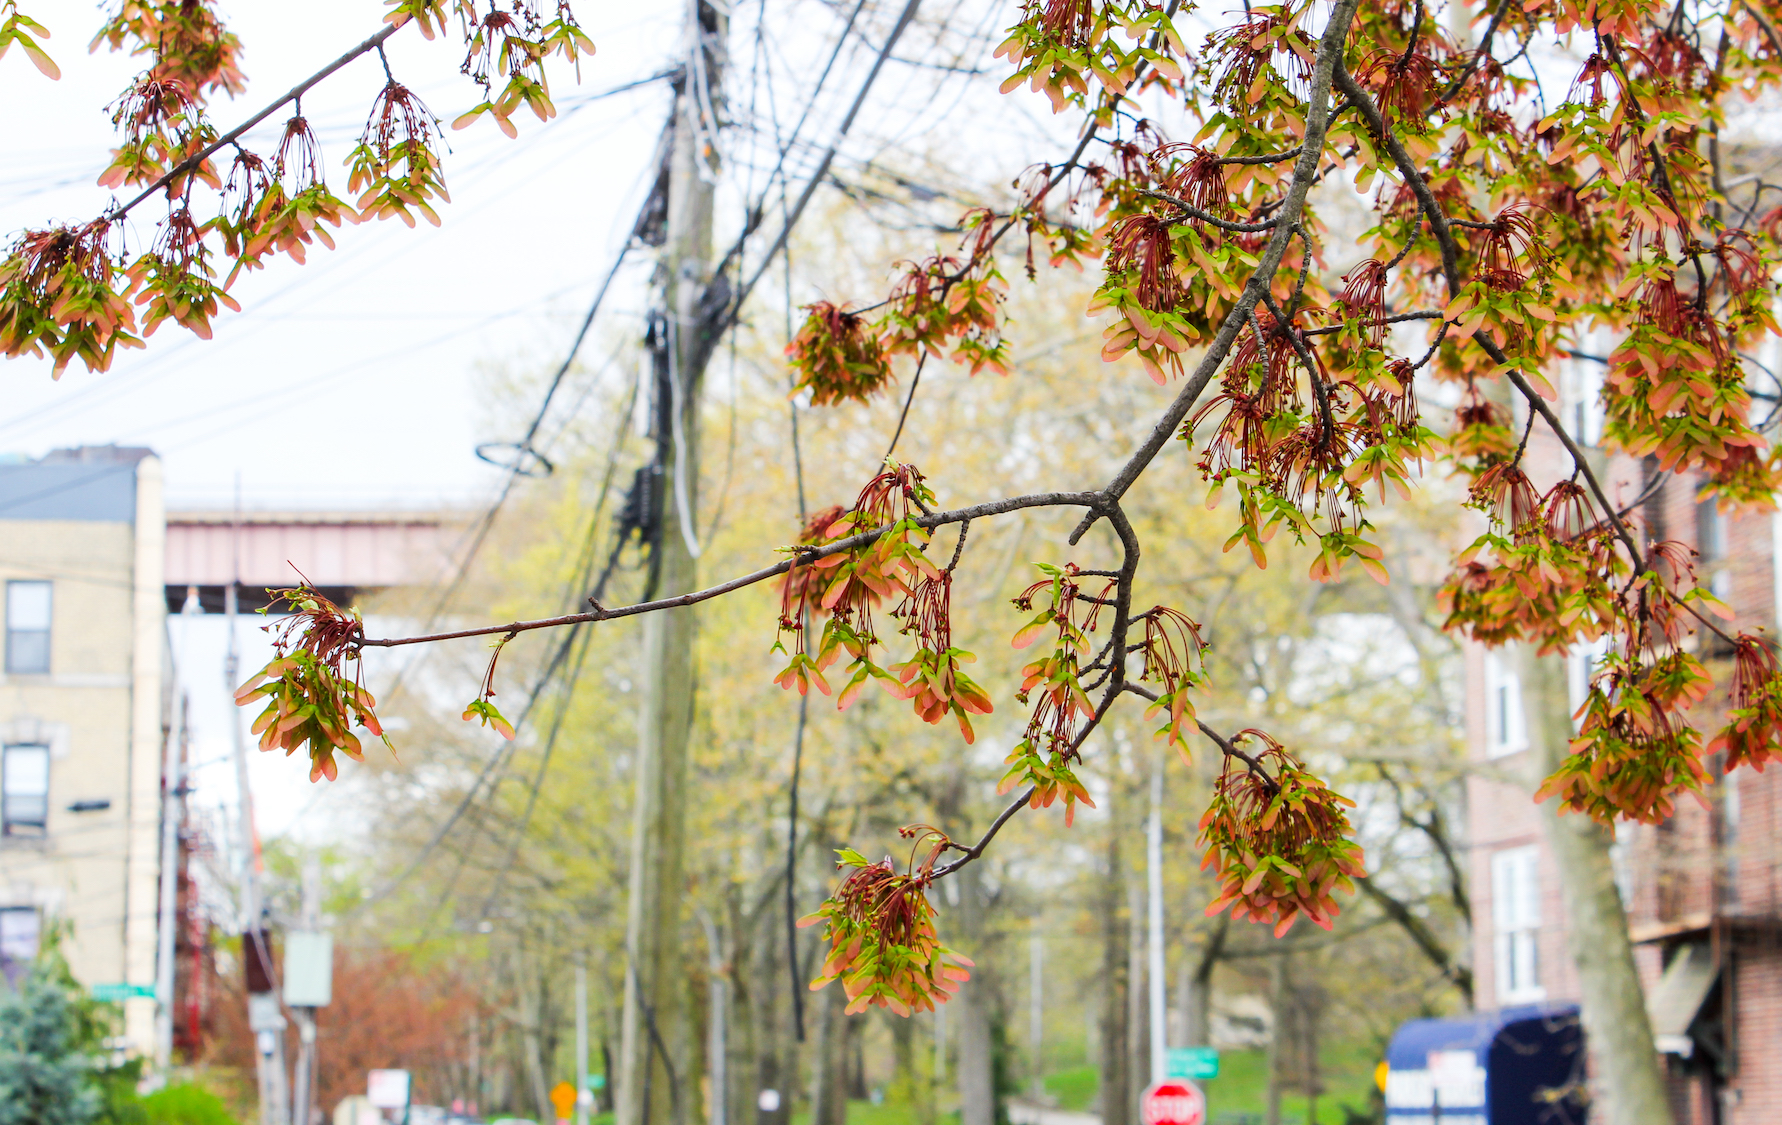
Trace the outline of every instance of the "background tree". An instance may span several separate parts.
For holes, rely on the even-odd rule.
[[[312,777],[333,776],[335,751],[360,756],[355,724],[377,734],[374,704],[348,665],[366,648],[602,625],[777,585],[784,686],[849,703],[878,690],[972,744],[1001,695],[974,679],[951,614],[996,523],[1058,520],[1062,541],[1015,598],[1014,647],[1030,650],[1013,701],[1030,710],[999,785],[1020,795],[974,840],[912,829],[937,850],[895,863],[858,857],[823,915],[832,950],[819,979],[841,979],[851,1009],[927,1010],[958,988],[968,968],[931,928],[930,889],[978,861],[1020,808],[1092,808],[1089,761],[1124,695],[1147,701],[1166,745],[1216,750],[1220,764],[1200,836],[1221,881],[1214,906],[1288,934],[1302,917],[1328,929],[1363,865],[1347,803],[1278,732],[1206,723],[1206,622],[1140,595],[1157,582],[1138,508],[1175,438],[1237,526],[1226,542],[1264,567],[1288,537],[1311,550],[1310,579],[1392,578],[1382,538],[1387,500],[1442,451],[1417,399],[1421,369],[1459,394],[1447,451],[1488,523],[1444,590],[1448,627],[1489,645],[1516,642],[1546,653],[1607,636],[1611,642],[1568,747],[1537,795],[1576,815],[1657,821],[1704,781],[1703,748],[1725,748],[1730,764],[1766,762],[1782,720],[1782,677],[1767,642],[1714,624],[1724,607],[1695,582],[1684,547],[1646,540],[1615,480],[1585,454],[1552,409],[1545,370],[1591,322],[1622,332],[1604,391],[1608,440],[1626,454],[1706,476],[1705,496],[1726,504],[1769,503],[1777,470],[1751,415],[1742,350],[1775,330],[1770,285],[1777,245],[1760,184],[1729,194],[1717,140],[1729,91],[1761,94],[1776,79],[1782,45],[1761,6],[1625,1],[1584,11],[1569,3],[1491,9],[1476,47],[1457,39],[1435,7],[1310,2],[1224,17],[1192,54],[1170,8],[1035,0],[999,49],[1023,84],[1084,123],[1074,152],[1023,175],[1013,205],[968,210],[961,245],[900,266],[884,300],[865,307],[817,301],[790,347],[795,386],[822,407],[866,402],[945,357],[976,373],[1008,370],[1002,242],[1012,232],[1052,265],[1103,259],[1091,313],[1106,313],[1104,359],[1133,355],[1157,384],[1180,386],[1150,422],[1074,460],[1052,443],[1033,447],[1045,491],[945,508],[942,479],[879,452],[774,565],[759,565],[786,533],[753,541],[754,570],[696,593],[419,636],[369,637],[355,617],[295,591],[304,627],[246,694],[266,699],[265,745],[309,749]],[[145,191],[85,225],[26,232],[0,270],[0,343],[100,370],[120,348],[169,318],[201,334],[228,296],[208,256],[251,270],[273,251],[294,255],[358,212],[327,192],[300,112],[271,163],[243,151],[228,183],[206,160],[225,143],[203,119],[203,92],[236,87],[235,46],[206,5],[127,9],[106,35],[154,60],[115,111],[125,136],[110,174]],[[468,73],[490,93],[459,121],[551,113],[541,60],[588,51],[572,19],[403,0],[361,54],[410,22],[431,36],[459,17]],[[1630,953],[1618,946],[1583,975],[1586,1023],[1604,1070],[1607,1113],[1633,1123],[1668,1117]],[[392,76],[366,142],[358,210],[410,219],[439,192],[426,126]],[[1577,933],[1624,930],[1597,829],[1561,848]],[[1321,262],[1326,226],[1314,188],[1340,180],[1372,196],[1371,255],[1336,279]],[[703,288],[694,349],[714,347],[767,265],[742,253]],[[171,209],[150,252],[128,260],[110,233],[126,211],[166,187]],[[1700,628],[1738,654],[1725,704],[1704,705],[1713,683],[1688,638]],[[1558,106],[1514,66],[1588,47]],[[1537,486],[1524,462],[1537,416],[1573,471]],[[467,715],[500,728],[493,659]],[[201,224],[191,209],[200,182],[223,204]],[[7,41],[36,33],[8,4]],[[923,463],[950,469],[943,440],[922,450]],[[793,212],[764,259],[785,246]]]

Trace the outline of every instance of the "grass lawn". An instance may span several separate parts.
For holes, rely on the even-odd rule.
[[[1056,1098],[1060,1109],[1075,1111],[1091,1111],[1098,1085],[1098,1068],[1086,1065],[1058,1071],[1046,1077],[1045,1086],[1047,1093]]]

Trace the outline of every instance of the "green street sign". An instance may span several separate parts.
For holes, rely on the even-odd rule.
[[[154,999],[156,989],[151,985],[116,983],[92,985],[91,992],[94,999],[101,1002],[119,1002],[130,999]]]
[[[603,1090],[606,1084],[606,1076],[602,1074],[593,1074],[588,1077],[588,1085],[591,1090]]]
[[[1170,1048],[1166,1054],[1166,1076],[1172,1078],[1186,1078],[1198,1080],[1216,1078],[1219,1072],[1219,1055],[1216,1049],[1208,1047]]]

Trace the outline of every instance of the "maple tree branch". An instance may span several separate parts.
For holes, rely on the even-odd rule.
[[[362,55],[381,48],[381,44],[409,22],[405,16],[401,21],[387,25],[320,70],[303,80],[276,100],[264,107],[250,118],[193,155],[181,161],[128,202],[111,210],[105,217],[107,221],[115,221],[174,180],[198,167],[218,150],[232,143],[285,105],[298,99],[311,88]]]
[[[1782,40],[1773,24],[1757,5],[1748,0],[1743,0],[1742,5],[1755,20],[1777,53],[1778,57],[1782,59]]]
[[[1424,311],[1391,315],[1367,322],[1373,324],[1390,324],[1420,320],[1428,320],[1443,319],[1445,315],[1442,311]],[[1338,333],[1343,330],[1342,324],[1324,327],[1300,330],[1302,335],[1313,336]]]
[[[1495,34],[1511,3],[1511,0],[1500,0],[1498,5],[1476,51],[1461,74],[1443,94],[1440,100],[1445,103],[1452,99],[1470,78],[1480,63],[1489,55]]]
[[[949,841],[949,846],[964,853],[961,857],[933,871],[930,880],[946,877],[979,857],[1005,824],[1030,801],[1035,791],[1035,787],[1030,786],[1003,810],[974,846],[967,848]]]
[[[361,647],[391,647],[505,633],[515,633],[623,618],[696,604],[786,573],[791,567],[874,543],[889,530],[888,526],[820,545],[790,548],[796,555],[773,565],[702,590],[641,603],[610,608],[594,603],[593,611],[437,633],[397,638],[361,638],[356,643]],[[1070,506],[1096,506],[1100,501],[1099,494],[1058,492],[1033,494],[992,501],[970,507],[920,516],[915,522],[926,529],[1033,507]]]
[[[1221,219],[1169,193],[1147,189],[1140,189],[1138,194],[1168,202],[1185,212],[1187,217],[1207,223],[1221,229],[1237,233],[1255,233],[1276,228],[1278,220],[1268,220],[1251,223],[1240,223]]]
[[[1329,94],[1358,0],[1337,0],[1319,43],[1309,92],[1305,137],[1294,169],[1292,183],[1282,201],[1274,232],[1250,278],[1191,376],[1153,427],[1151,433],[1100,493],[1106,503],[1117,503],[1170,440],[1229,353],[1249,315],[1278,270],[1319,167],[1331,117]],[[1074,546],[1106,509],[1095,508],[1074,528],[1067,541]]]
[[[1416,166],[1367,93],[1338,61],[1334,82],[1359,108],[1418,198],[1427,215],[1442,252],[1443,271],[1450,299],[1459,294],[1458,246],[1453,231],[1453,225]],[[1615,515],[1615,507],[1579,447],[1540,394],[1533,389],[1519,371],[1507,366],[1510,359],[1482,328],[1472,333],[1472,339],[1498,364],[1505,365],[1507,377],[1528,402],[1532,411],[1539,413],[1567,451],[1601,508],[1613,521],[1616,533],[1638,570],[1643,558],[1625,521]]]
[[[1256,155],[1244,157],[1219,157],[1216,162],[1221,165],[1254,165],[1276,163],[1298,156],[1303,149],[1303,144],[1279,153]]]
[[[1248,770],[1262,781],[1272,796],[1279,793],[1279,784],[1266,770],[1255,757],[1237,748],[1235,744],[1202,721],[1196,719],[1196,725],[1203,735],[1216,744],[1226,757],[1244,763]],[[1160,698],[1157,692],[1140,684],[1128,683],[1121,688],[1126,692],[1137,695],[1154,703]]]

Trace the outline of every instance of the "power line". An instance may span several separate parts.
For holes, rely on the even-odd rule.
[[[589,524],[575,575],[565,589],[562,599],[565,604],[577,604],[591,577],[593,548],[624,443],[624,434],[639,396],[639,388],[635,383],[626,407],[617,414],[618,421],[602,478],[602,485]],[[365,901],[367,905],[386,897],[419,869],[439,846],[475,800],[491,773],[499,767],[503,775],[516,747],[516,742],[506,742],[491,757],[453,812],[404,871]],[[529,692],[527,701],[517,718],[516,727],[523,727],[537,701],[567,654],[569,642],[579,630],[571,629]],[[492,803],[502,775],[498,775],[488,788],[488,800]],[[449,893],[463,867],[463,862],[448,882],[445,894]],[[567,710],[567,696],[551,735],[552,743],[563,712]],[[573,688],[573,678],[565,689],[566,693]]]

